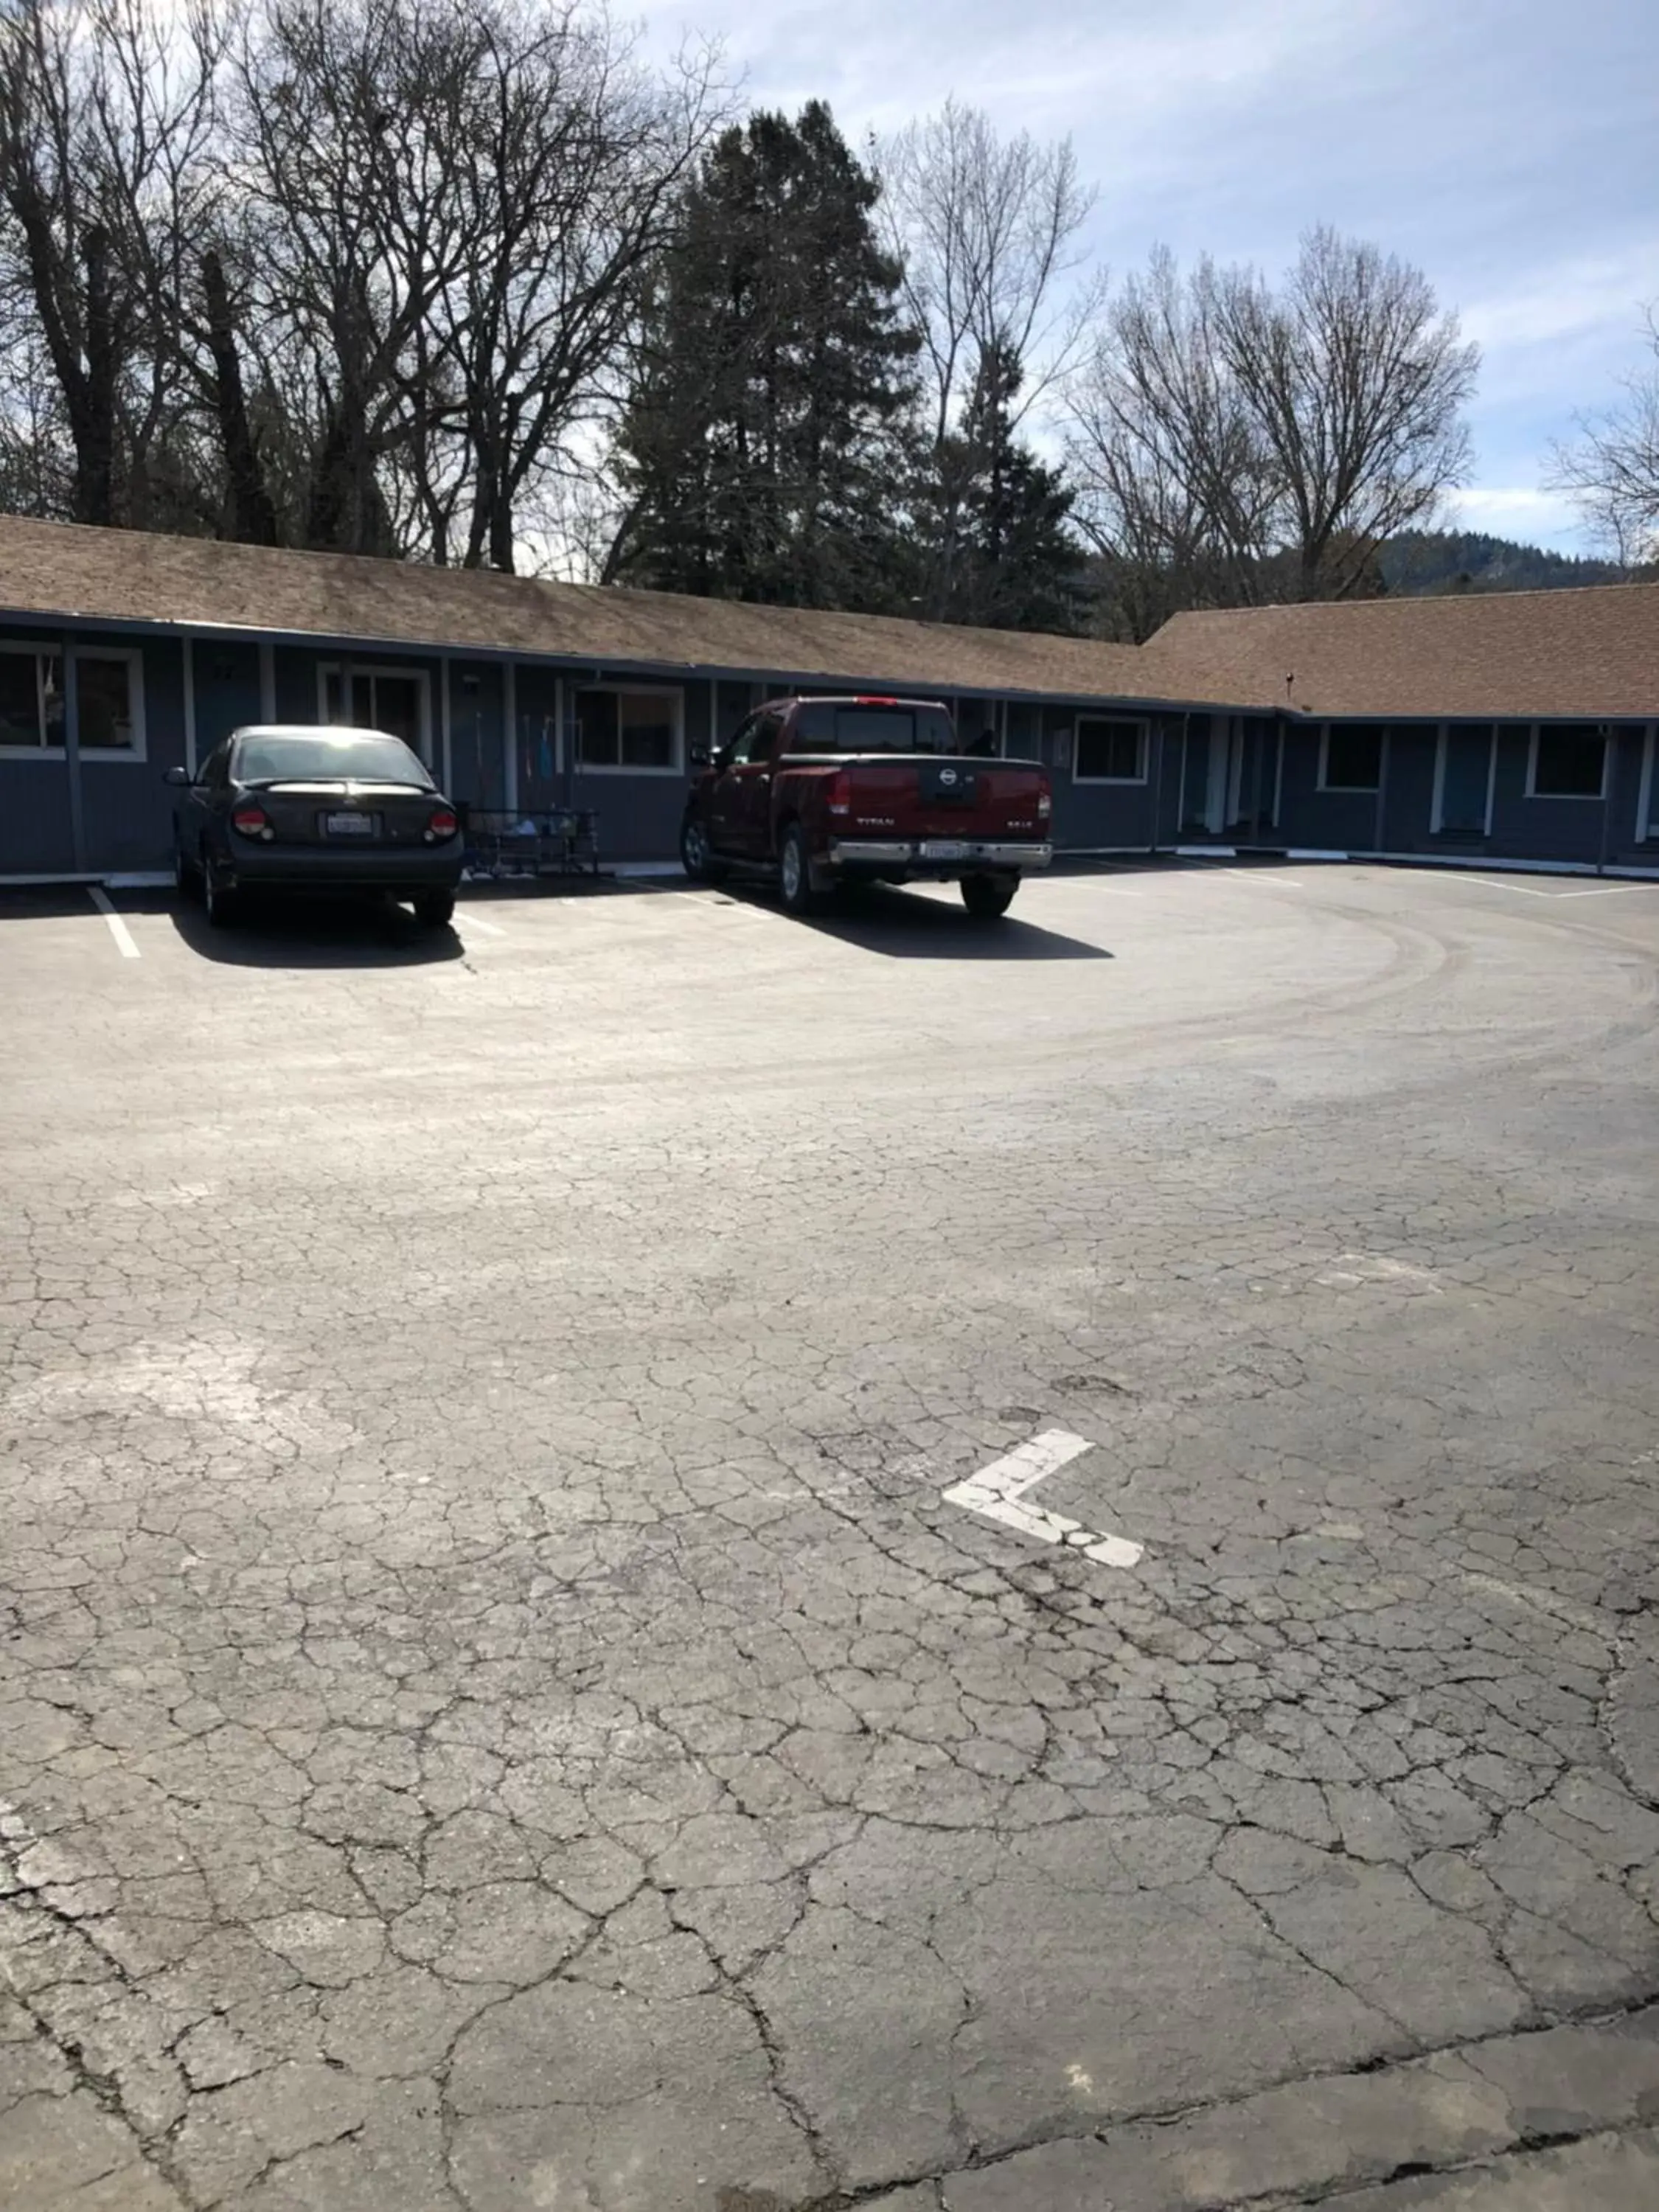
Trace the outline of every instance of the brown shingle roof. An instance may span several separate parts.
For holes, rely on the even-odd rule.
[[[277,632],[413,647],[507,652],[697,670],[744,671],[946,691],[973,690],[1100,699],[1136,695],[1143,659],[1137,649],[1082,640],[713,600],[375,560],[0,518],[0,608],[35,614]]]
[[[1659,716],[1659,585],[1302,605],[1178,615],[1142,648],[1069,638],[742,604],[372,560],[0,518],[0,611],[276,633],[416,648],[520,653],[701,672],[727,671],[897,688],[1271,708],[1284,706],[1288,672],[1294,707],[1313,715],[1626,719]]]
[[[1659,716],[1659,585],[1644,584],[1550,591],[1294,605],[1177,615],[1144,647],[1148,684],[1191,696],[1271,707],[1285,703],[1285,675],[1295,676],[1290,696],[1302,712],[1322,716],[1639,719]]]

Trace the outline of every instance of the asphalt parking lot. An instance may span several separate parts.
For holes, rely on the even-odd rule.
[[[1030,884],[1001,928],[973,927],[949,894],[891,895],[807,927],[761,899],[659,888],[464,904],[454,933],[327,912],[216,935],[158,896],[13,895],[0,904],[0,2206],[15,2212],[1190,2212],[1241,2204],[1626,2212],[1659,2203],[1658,885],[1300,865],[1118,870]]]

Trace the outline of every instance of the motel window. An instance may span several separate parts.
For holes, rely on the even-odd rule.
[[[1082,782],[1141,782],[1146,779],[1146,725],[1143,721],[1120,718],[1081,718],[1077,724],[1074,780]]]
[[[1379,723],[1356,723],[1327,726],[1322,750],[1320,789],[1329,792],[1376,792],[1380,786],[1384,727]]]
[[[55,647],[0,645],[0,750],[62,749],[65,741],[63,653]],[[79,706],[79,743],[82,751],[122,753],[143,757],[143,735],[140,656],[135,652],[75,652]]]
[[[1528,795],[1536,797],[1601,799],[1603,790],[1606,746],[1604,732],[1597,724],[1539,726],[1534,737]]]
[[[584,767],[673,771],[678,763],[678,697],[677,694],[592,687],[576,690],[574,701],[577,759]]]
[[[0,646],[0,749],[38,749],[64,745],[62,654],[50,647]]]
[[[83,750],[134,751],[141,742],[138,718],[137,654],[76,653],[80,744]]]

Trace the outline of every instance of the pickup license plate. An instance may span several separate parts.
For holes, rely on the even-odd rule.
[[[341,812],[326,815],[324,818],[324,826],[326,834],[331,836],[363,836],[374,834],[374,817],[362,813]]]
[[[925,860],[953,861],[967,858],[969,846],[963,841],[934,839],[923,841],[921,846],[921,857]]]

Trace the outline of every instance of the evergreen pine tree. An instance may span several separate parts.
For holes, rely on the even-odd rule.
[[[959,429],[950,431],[922,463],[915,508],[927,574],[925,611],[936,619],[995,627],[1071,632],[1081,628],[1086,596],[1085,551],[1068,527],[1073,497],[1059,471],[1045,465],[1017,435],[1013,409],[1022,382],[1022,365],[1011,348],[994,343],[982,356]]]
[[[898,264],[879,247],[871,217],[879,188],[849,151],[824,104],[811,102],[796,121],[763,112],[722,136],[686,197],[678,239],[653,276],[642,364],[618,434],[617,467],[629,505],[607,574],[653,588],[817,607],[894,610],[907,598],[896,489],[916,339],[898,318]]]

